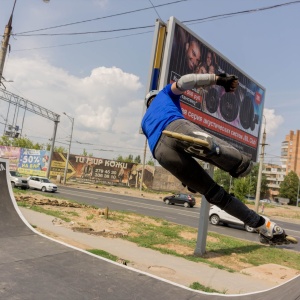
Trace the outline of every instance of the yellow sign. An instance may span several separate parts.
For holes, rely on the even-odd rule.
[[[51,167],[50,176],[64,175],[65,168],[66,164],[66,159],[62,153],[59,153],[59,155],[63,161],[59,161],[53,160],[51,164]],[[68,179],[77,173],[76,172],[76,171],[70,162],[69,160],[67,174],[67,179]]]

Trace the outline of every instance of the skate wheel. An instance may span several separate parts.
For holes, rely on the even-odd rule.
[[[170,137],[180,140],[188,142],[194,144],[200,145],[204,147],[209,147],[209,143],[208,142],[198,138],[196,138],[186,135],[178,133],[165,130],[162,133],[167,136]]]
[[[299,241],[295,238],[291,236],[286,236],[286,240],[293,244],[297,244],[298,242]]]

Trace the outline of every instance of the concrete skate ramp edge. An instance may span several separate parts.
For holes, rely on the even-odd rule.
[[[71,300],[97,299],[116,300],[149,299],[153,300],[196,299],[260,299],[300,299],[300,276],[272,289],[250,294],[236,295],[230,295],[210,294],[193,290],[152,275],[113,262],[99,257],[82,250],[54,240],[39,233],[25,220],[16,203],[9,179],[9,161],[0,157],[0,287],[0,299],[18,299],[25,300],[56,299]]]

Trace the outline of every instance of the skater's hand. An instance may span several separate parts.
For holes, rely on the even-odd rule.
[[[223,73],[216,76],[216,84],[224,87],[226,92],[234,92],[238,86],[239,84],[238,79],[239,78],[234,75],[230,75]]]

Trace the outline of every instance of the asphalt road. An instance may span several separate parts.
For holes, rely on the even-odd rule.
[[[57,193],[61,197],[89,205],[102,208],[107,207],[112,210],[128,211],[138,213],[144,215],[161,218],[175,223],[198,228],[199,220],[199,207],[187,208],[178,205],[167,205],[160,201],[124,195],[106,193],[99,191],[92,191],[60,186]],[[258,235],[255,233],[248,233],[241,227],[232,225],[226,226],[214,226],[210,224],[208,226],[208,231],[216,232],[222,234],[238,238],[258,242]],[[292,235],[300,240],[300,224],[297,224],[276,220],[276,223],[284,228],[288,234]],[[278,246],[286,249],[290,249],[296,251],[300,251],[300,244],[295,245],[290,245]]]

